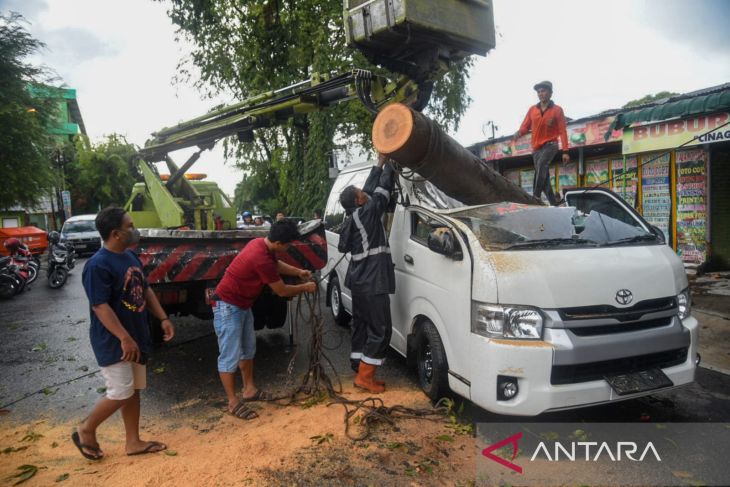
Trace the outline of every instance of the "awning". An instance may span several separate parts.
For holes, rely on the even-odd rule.
[[[711,113],[730,109],[730,90],[672,101],[644,108],[639,108],[617,114],[615,119],[603,137],[607,141],[614,130],[620,130],[631,125],[632,123],[641,122],[659,121],[703,113]]]

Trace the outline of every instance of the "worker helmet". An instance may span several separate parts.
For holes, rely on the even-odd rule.
[[[57,231],[53,231],[48,234],[48,241],[53,244],[57,244],[60,240],[60,235]]]
[[[5,240],[4,245],[4,247],[8,250],[12,252],[16,251],[20,248],[21,244],[20,240],[16,238],[12,237]]]
[[[245,219],[245,217],[252,217],[252,213],[248,211],[244,211],[242,215]]]

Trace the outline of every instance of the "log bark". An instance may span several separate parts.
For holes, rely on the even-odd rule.
[[[511,202],[542,205],[541,200],[530,195],[519,186],[511,182],[489,167],[480,159],[446,134],[436,122],[400,103],[396,103],[388,106],[379,113],[374,123],[372,132],[374,146],[379,152],[388,156],[402,166],[414,171],[421,177],[428,180],[447,195],[467,205],[487,204],[507,201]]]

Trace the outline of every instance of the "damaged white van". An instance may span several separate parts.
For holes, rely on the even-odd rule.
[[[384,220],[396,273],[396,294],[390,297],[393,328],[391,347],[417,365],[420,384],[425,393],[436,400],[450,389],[490,412],[515,415],[531,415],[622,400],[692,383],[697,365],[698,322],[691,316],[687,277],[680,259],[664,241],[664,236],[613,193],[604,189],[568,193],[566,207],[533,206],[509,203],[464,207],[427,182],[414,183],[401,177],[396,207]],[[349,290],[343,286],[349,255],[333,268],[340,259],[337,246],[344,213],[339,204],[339,194],[350,183],[362,188],[371,167],[367,165],[342,170],[333,186],[325,212],[329,262],[322,281],[334,318],[342,324],[347,323],[352,306]]]

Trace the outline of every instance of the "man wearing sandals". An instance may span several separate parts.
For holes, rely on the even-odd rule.
[[[135,229],[131,217],[122,208],[110,207],[100,211],[94,223],[104,242],[103,247],[86,263],[83,273],[83,285],[90,304],[90,338],[92,347],[106,385],[106,394],[97,403],[90,414],[78,427],[72,435],[73,442],[85,458],[99,461],[104,455],[95,436],[98,426],[115,412],[121,410],[126,433],[126,453],[132,455],[158,452],[167,448],[165,444],[155,441],[142,441],[139,435],[140,403],[140,390],[146,387],[146,359],[150,349],[150,340],[147,313],[151,313],[161,321],[164,334],[163,339],[168,342],[174,335],[174,328],[144,276],[141,263],[135,254],[127,249],[139,242],[139,232]]]
[[[218,368],[220,379],[227,397],[229,413],[241,419],[252,419],[258,416],[246,403],[250,401],[267,400],[268,396],[255,386],[253,372],[256,343],[253,314],[251,308],[265,285],[269,285],[274,293],[282,297],[290,297],[316,290],[316,284],[311,281],[311,273],[277,260],[275,252],[285,252],[291,243],[299,237],[296,224],[292,221],[282,220],[273,224],[266,238],[257,238],[248,243],[230,264],[215,291],[212,303],[214,318],[214,325],[219,347]],[[243,382],[242,398],[238,399],[235,389],[235,377],[239,369]],[[284,284],[281,275],[297,277],[310,282],[294,285]]]

